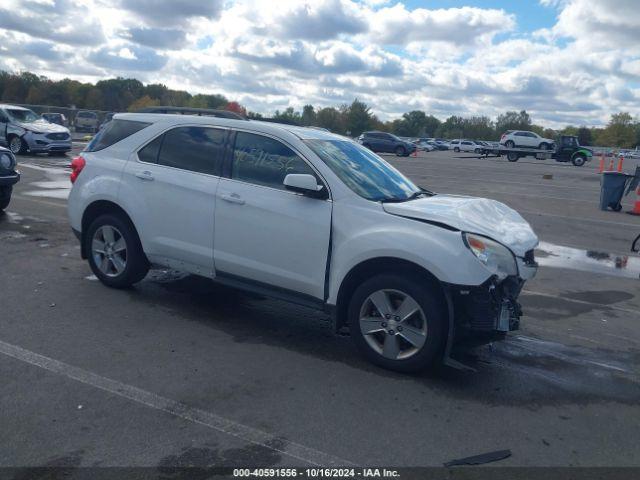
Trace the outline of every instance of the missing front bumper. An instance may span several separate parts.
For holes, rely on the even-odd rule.
[[[486,343],[503,337],[507,332],[519,329],[522,310],[517,300],[525,280],[516,277],[508,277],[500,282],[494,277],[479,286],[473,287],[451,285],[455,332],[455,341],[474,341],[478,343]]]

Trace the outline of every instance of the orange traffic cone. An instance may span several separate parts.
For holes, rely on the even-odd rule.
[[[603,153],[602,155],[601,153],[600,158],[599,173],[603,173],[605,166],[605,161]]]
[[[618,163],[617,171],[621,173],[623,168],[624,158],[624,156],[620,156]]]
[[[632,210],[627,212],[628,213],[632,215],[635,215],[640,216],[640,187],[638,187],[636,191],[636,193],[637,197],[635,203],[634,201],[634,206]]]
[[[608,171],[613,171],[614,169],[614,162],[613,157],[610,161],[610,162],[609,166]]]

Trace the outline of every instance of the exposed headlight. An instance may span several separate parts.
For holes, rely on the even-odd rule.
[[[499,243],[479,235],[468,233],[463,233],[463,237],[465,244],[486,268],[501,279],[511,275],[517,275],[517,266],[515,258],[512,252],[507,248]]]

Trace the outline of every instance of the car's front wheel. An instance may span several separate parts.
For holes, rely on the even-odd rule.
[[[574,166],[579,166],[577,167],[583,166],[586,162],[586,158],[582,155],[577,155],[573,157],[572,162]]]
[[[460,148],[458,147],[454,147],[454,152],[458,153],[459,151],[460,153]]]
[[[149,265],[134,227],[127,219],[117,214],[105,214],[95,219],[88,228],[85,238],[85,250],[88,254],[89,263],[93,272],[102,283],[112,288],[126,288],[143,279],[149,270]]]
[[[11,151],[14,155],[23,154],[27,151],[27,145],[21,137],[15,135],[10,138],[9,143],[9,147]]]
[[[445,310],[436,293],[422,279],[392,274],[381,274],[366,281],[356,289],[349,304],[348,315],[351,337],[362,354],[373,363],[388,369],[405,372],[419,371],[433,364],[444,346],[446,319]]]

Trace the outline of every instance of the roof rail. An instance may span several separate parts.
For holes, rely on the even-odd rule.
[[[137,110],[136,113],[149,113],[172,114],[207,116],[240,120],[248,120],[240,114],[231,111],[212,109],[166,106],[154,106],[152,107],[148,107]]]

